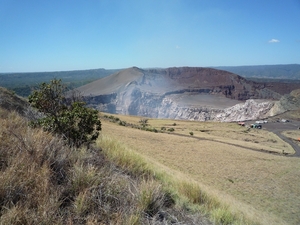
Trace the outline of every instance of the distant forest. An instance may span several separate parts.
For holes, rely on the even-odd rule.
[[[64,84],[66,84],[69,89],[72,89],[86,84],[109,75],[120,71],[116,69],[109,70],[103,69],[92,69],[90,70],[63,71],[59,72],[45,72],[23,73],[0,73],[0,86],[8,89],[13,91],[17,94],[21,96],[26,97],[31,93],[32,89],[39,85],[40,83],[44,82],[48,82],[54,78],[61,79]]]
[[[62,79],[63,83],[67,85],[69,89],[75,88],[115,73],[122,69],[112,69],[108,70],[104,69],[92,69],[90,70],[62,71],[60,72],[46,72],[24,73],[0,73],[0,86],[13,91],[20,96],[27,97],[31,92],[34,87],[43,82],[48,82],[55,78]],[[300,83],[300,64],[289,64],[287,65],[272,65],[250,66],[236,66],[214,67],[212,68],[228,71],[257,82],[286,82],[284,83],[295,82]]]
[[[292,80],[300,80],[300,65],[298,64],[289,64],[285,65],[270,65],[248,66],[231,66],[217,67],[213,67],[216,69],[225,70],[239,75],[246,78],[267,78],[266,80],[269,78],[273,79]]]

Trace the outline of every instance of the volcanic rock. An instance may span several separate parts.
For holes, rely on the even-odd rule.
[[[142,69],[135,67],[126,69],[78,88],[85,98],[89,105],[102,111],[119,114],[137,115],[156,118],[167,118],[201,120],[218,120],[223,121],[234,120],[233,116],[228,119],[221,119],[231,115],[235,115],[240,118],[248,118],[246,115],[246,108],[252,106],[254,111],[260,109],[269,110],[273,102],[266,104],[259,103],[251,101],[244,102],[250,99],[267,99],[271,101],[280,99],[281,95],[267,88],[265,84],[249,81],[240,76],[226,71],[208,68],[196,67],[186,67],[162,69]],[[261,113],[254,114],[250,112],[252,119],[255,115],[259,116]],[[236,113],[233,113],[234,108],[229,109],[236,104]],[[238,116],[238,112],[242,112],[245,116],[244,117]]]

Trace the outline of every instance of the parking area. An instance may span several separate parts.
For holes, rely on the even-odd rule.
[[[295,121],[283,122],[280,120],[276,121],[272,120],[271,121],[265,120],[269,122],[265,123],[260,123],[262,126],[262,128],[267,130],[271,132],[277,131],[292,130],[298,129],[300,127],[300,123],[299,121]],[[245,123],[249,125],[252,124],[254,124],[258,121],[248,121]]]
[[[295,150],[295,154],[290,156],[296,157],[300,157],[300,146],[296,142],[289,138],[288,138],[282,134],[283,131],[294,130],[299,130],[300,125],[300,121],[292,120],[287,121],[289,122],[283,122],[282,118],[281,120],[266,120],[269,122],[260,124],[262,127],[262,129],[272,132],[282,139],[284,141],[291,145],[294,149]],[[244,123],[246,124],[245,125],[251,126],[251,124],[256,124],[257,121],[248,121]],[[254,129],[256,128],[251,128]]]

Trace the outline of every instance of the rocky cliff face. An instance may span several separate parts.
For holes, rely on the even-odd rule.
[[[222,122],[244,121],[251,120],[263,119],[268,117],[269,115],[270,110],[271,110],[275,103],[274,101],[259,101],[251,99],[252,100],[248,100],[244,103],[240,104],[224,109],[223,112],[219,113],[215,116],[214,120]]]
[[[142,70],[138,68],[131,68],[117,73],[84,86],[78,89],[85,95],[86,99],[90,105],[102,111],[106,111],[111,113],[135,115],[157,118],[172,118],[177,119],[229,121],[248,120],[265,117],[270,110],[274,105],[273,100],[278,100],[281,95],[265,87],[264,84],[249,81],[237,75],[224,71],[207,68],[197,68],[183,67],[181,68],[157,69]],[[248,99],[270,99],[263,102]]]
[[[292,110],[296,110],[300,109],[300,89],[295,89],[297,90],[293,90],[290,94],[286,94],[282,96],[280,100],[275,102],[274,106],[270,109],[269,114],[269,116],[273,116]]]

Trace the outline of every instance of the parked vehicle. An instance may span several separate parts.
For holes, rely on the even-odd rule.
[[[257,123],[255,124],[264,124],[269,122],[266,120],[260,120],[255,122]]]
[[[256,124],[251,124],[251,128],[262,129],[262,125],[260,124],[254,123]]]

